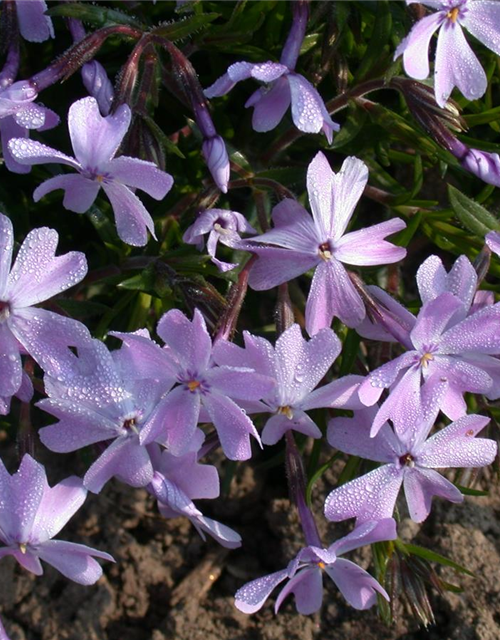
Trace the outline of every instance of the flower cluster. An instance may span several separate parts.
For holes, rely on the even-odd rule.
[[[203,11],[182,23],[148,28],[119,14],[89,7],[93,22],[106,25],[89,35],[78,18],[83,7],[61,5],[73,43],[69,51],[31,78],[21,79],[21,37],[35,43],[55,36],[44,0],[4,0],[0,15],[1,33],[10,33],[0,54],[6,58],[0,71],[0,132],[5,170],[24,175],[36,164],[35,204],[54,190],[63,190],[62,207],[79,214],[96,210],[105,221],[108,210],[95,207],[102,189],[112,207],[117,233],[104,234],[105,270],[79,250],[57,255],[58,231],[42,226],[30,230],[18,246],[9,206],[0,215],[0,415],[5,416],[20,401],[24,416],[35,394],[40,429],[22,425],[18,471],[11,475],[0,459],[0,559],[11,554],[26,570],[42,575],[42,560],[78,584],[93,585],[103,573],[95,558],[115,562],[111,555],[81,544],[53,539],[84,503],[88,491],[98,495],[111,480],[146,491],[164,518],[186,517],[204,540],[207,534],[226,549],[237,549],[246,541],[196,501],[217,499],[221,492],[218,461],[246,462],[269,446],[284,453],[290,497],[297,507],[305,543],[283,569],[252,580],[237,590],[234,603],[242,613],[256,613],[279,584],[275,612],[292,593],[299,613],[308,615],[321,609],[325,573],[352,607],[362,610],[389,599],[383,568],[398,544],[398,512],[421,524],[430,514],[435,497],[459,504],[465,497],[453,469],[480,469],[494,463],[497,441],[481,434],[490,421],[490,402],[500,399],[500,302],[483,286],[492,252],[500,257],[500,223],[477,203],[453,207],[462,223],[482,235],[467,257],[462,230],[454,264],[432,254],[416,269],[416,288],[407,277],[408,307],[395,299],[402,290],[397,263],[416,254],[409,243],[420,224],[441,249],[449,241],[435,206],[417,198],[424,169],[421,156],[432,141],[418,138],[418,149],[388,150],[380,140],[374,152],[364,151],[357,127],[366,116],[374,119],[368,137],[385,124],[405,144],[419,136],[363,96],[373,90],[395,88],[406,98],[410,112],[447,153],[433,145],[431,154],[500,187],[499,154],[471,148],[448,131],[466,127],[450,97],[454,86],[469,100],[479,99],[488,89],[487,75],[464,35],[464,29],[500,56],[500,3],[495,0],[422,0],[421,18],[387,59],[403,57],[404,71],[417,81],[428,78],[430,42],[437,32],[434,89],[404,78],[373,80],[378,63],[362,62],[356,74],[343,73],[343,53],[334,64],[326,44],[310,66],[320,62],[314,84],[297,70],[299,56],[318,40],[320,31],[308,35],[309,2],[294,0],[291,27],[278,61],[235,61],[204,93],[189,57],[197,48],[181,50],[172,43],[203,26]],[[283,149],[303,133],[324,133],[323,151],[309,151],[304,194],[296,195],[278,181],[291,167],[275,170],[229,146],[215,128],[207,99],[227,95],[239,82],[251,78],[263,83],[244,105],[253,108],[252,129],[263,133],[278,128],[290,106],[293,125],[266,154]],[[59,125],[59,115],[37,102],[41,91],[80,70],[87,94],[70,104],[67,121],[74,158],[44,143],[44,132]],[[358,456],[361,466],[346,465],[339,482],[328,489],[323,514],[330,523],[356,519],[350,533],[335,541],[322,542],[309,499],[314,482],[332,463],[322,464],[325,451],[333,461]],[[34,459],[38,445],[55,454],[88,451],[79,458],[87,471],[50,487],[44,467]],[[160,81],[195,118],[168,136],[154,120]],[[193,194],[185,187],[187,178],[171,169],[186,158],[176,144],[192,134],[198,145],[187,153],[204,159],[212,177]],[[105,67],[93,57],[111,35],[134,40],[133,49],[113,88]],[[376,578],[343,555],[361,547],[382,542]],[[277,289],[274,338],[267,311],[245,305],[248,287],[257,293]],[[384,168],[400,158],[415,165],[415,185],[407,192]],[[352,77],[357,84],[326,104],[316,87],[331,70],[339,89]],[[116,284],[133,292],[111,309],[101,304],[100,296]],[[241,214],[219,197],[242,187],[251,193],[250,204],[241,197]],[[330,115],[352,105],[351,120],[332,145],[337,125]],[[175,184],[165,165],[174,173],[181,200],[168,211],[163,203]],[[387,207],[387,216],[360,206],[368,198]],[[217,24],[212,44],[230,39],[227,28]],[[102,313],[93,333],[80,320]],[[44,164],[69,166],[70,172],[50,174]],[[490,108],[478,121],[495,125],[496,111]],[[259,47],[247,46],[251,60],[263,60]],[[237,24],[245,3],[239,3],[228,25]],[[131,300],[136,306],[129,320],[120,316]],[[324,42],[334,41],[348,20],[334,34],[325,29]],[[36,445],[25,451],[23,428]],[[374,343],[388,343],[388,350],[372,348]],[[188,244],[208,253],[202,259]],[[159,242],[144,249],[150,236]],[[8,638],[0,620],[0,638]],[[178,156],[166,164],[165,153]],[[206,280],[217,276],[217,288]],[[311,458],[306,475],[304,456]]]

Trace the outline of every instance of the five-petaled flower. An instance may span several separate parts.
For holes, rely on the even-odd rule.
[[[77,170],[78,174],[62,174],[46,180],[34,192],[35,202],[54,189],[63,189],[65,193],[63,203],[66,208],[77,213],[83,213],[91,207],[102,187],[110,200],[114,213],[118,234],[123,241],[134,246],[144,246],[147,241],[147,228],[154,237],[154,223],[149,213],[134,192],[135,189],[141,189],[157,200],[163,199],[173,184],[172,176],[157,168],[154,163],[126,156],[115,156],[131,122],[131,109],[125,104],[118,107],[114,113],[106,117],[101,116],[97,101],[92,96],[73,103],[69,109],[68,123],[75,159],[36,141],[13,138],[9,143],[10,150],[17,162],[27,165],[50,163],[65,164]]]
[[[403,55],[404,70],[413,78],[421,80],[427,78],[429,74],[428,50],[432,36],[439,28],[435,61],[435,94],[437,103],[443,108],[455,85],[468,100],[475,100],[484,95],[487,87],[487,77],[480,63],[465,38],[462,26],[489,49],[500,55],[500,3],[495,0],[407,0],[408,4],[419,2],[438,11],[421,19],[396,49],[395,58]]]

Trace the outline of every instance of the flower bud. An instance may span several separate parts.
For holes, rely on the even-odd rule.
[[[500,187],[500,156],[495,153],[490,153],[474,149],[468,149],[467,153],[461,159],[461,163],[464,168],[478,177],[486,183]]]
[[[101,114],[105,116],[109,115],[110,110],[114,95],[113,87],[107,75],[105,70],[101,64],[95,60],[83,65],[81,72],[83,83],[89,94],[97,100]]]
[[[224,142],[221,136],[218,135],[204,141],[202,147],[202,151],[209,169],[216,184],[222,193],[227,193],[230,170],[230,162]]]

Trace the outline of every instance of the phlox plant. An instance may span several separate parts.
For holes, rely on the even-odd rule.
[[[497,422],[500,418],[500,243],[499,198],[500,2],[489,0],[223,2],[219,1],[96,3],[1,0],[0,9],[0,568],[6,555],[37,577],[33,593],[56,571],[85,588],[106,579],[110,589],[120,589],[123,558],[118,535],[103,518],[99,541],[77,524],[116,495],[119,484],[129,495],[145,497],[148,517],[175,534],[177,518],[190,523],[191,531],[171,543],[180,546],[186,535],[198,545],[221,545],[209,585],[191,596],[202,601],[221,574],[218,597],[232,598],[235,608],[262,623],[275,589],[274,610],[322,617],[331,600],[343,598],[358,618],[373,607],[388,626],[401,603],[412,611],[415,625],[435,622],[427,591],[460,590],[438,576],[437,564],[468,572],[452,558],[407,539],[439,506],[440,512],[480,495],[496,495]],[[16,622],[31,637],[30,621],[0,601],[0,640],[16,640]],[[301,534],[266,519],[270,500],[285,497]],[[183,546],[183,567],[170,568],[178,577],[193,569],[193,553]],[[250,469],[256,482],[249,501],[241,484]],[[80,640],[111,637],[104,626]],[[177,601],[169,583],[164,616]],[[320,630],[325,640],[336,637],[327,625]],[[144,634],[156,623],[144,619]]]

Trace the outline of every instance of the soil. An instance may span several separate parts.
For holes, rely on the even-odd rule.
[[[491,497],[468,497],[462,506],[436,501],[430,518],[420,527],[403,517],[400,528],[402,537],[450,557],[476,574],[474,578],[437,568],[442,578],[463,587],[463,593],[429,593],[437,624],[422,628],[401,604],[396,607],[397,621],[389,628],[378,619],[376,611],[359,612],[350,608],[331,584],[327,586],[322,610],[314,616],[297,615],[291,598],[286,601],[277,617],[273,612],[273,596],[260,612],[248,617],[233,606],[233,593],[248,580],[283,568],[303,543],[294,507],[289,504],[279,470],[255,474],[251,466],[244,463],[233,477],[228,495],[216,501],[197,501],[202,511],[238,530],[245,541],[242,549],[227,552],[210,539],[204,543],[187,519],[164,520],[157,512],[153,501],[144,490],[135,490],[112,481],[98,497],[90,494],[83,508],[58,536],[108,551],[116,560],[116,564],[105,563],[103,577],[93,587],[83,587],[68,581],[46,564],[44,575],[38,578],[20,568],[11,557],[0,561],[0,614],[11,640],[277,640],[498,640],[500,636],[500,520],[500,497],[494,484]],[[69,456],[57,456],[61,467],[54,476],[54,457],[42,452],[37,458],[48,466],[51,484],[72,473],[84,474],[85,465],[81,459]],[[320,525],[324,543],[346,533],[345,525]],[[330,486],[328,476],[316,486],[315,512],[321,515],[321,504]],[[0,451],[11,472],[17,467],[13,449]],[[362,550],[353,558],[367,568],[370,564],[370,550]]]

